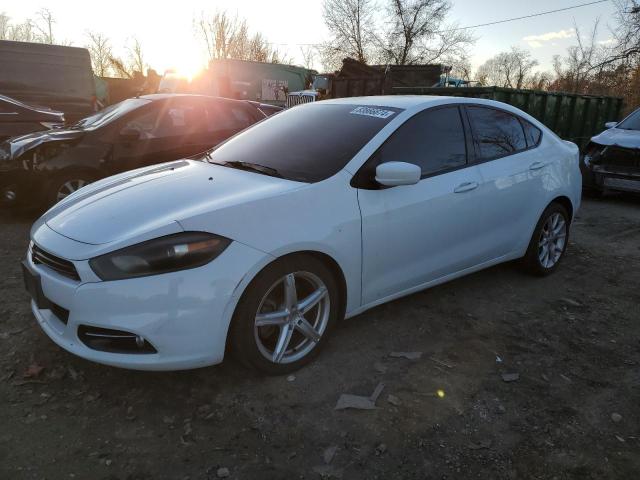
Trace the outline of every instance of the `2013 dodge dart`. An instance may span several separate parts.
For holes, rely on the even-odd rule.
[[[247,129],[197,160],[183,160],[126,172],[94,183],[68,196],[35,223],[23,269],[34,315],[44,331],[58,346],[89,360],[120,367],[151,370],[187,369],[220,363],[227,351],[249,366],[274,375],[297,369],[320,353],[337,322],[388,301],[502,262],[518,259],[533,273],[544,276],[556,270],[567,247],[570,225],[580,204],[581,181],[578,147],[564,141],[532,117],[506,104],[476,99],[395,96],[340,99],[294,107]]]

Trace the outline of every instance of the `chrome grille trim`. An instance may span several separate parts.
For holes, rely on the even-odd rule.
[[[32,262],[36,265],[43,265],[70,279],[77,280],[81,280],[73,263],[69,261],[56,256],[40,248],[34,243],[31,250],[31,256]]]

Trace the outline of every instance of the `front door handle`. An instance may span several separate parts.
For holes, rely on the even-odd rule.
[[[466,182],[461,184],[454,189],[454,193],[462,193],[470,191],[475,189],[480,185],[476,182]]]
[[[538,161],[537,161],[530,165],[529,169],[535,171],[535,170],[539,170],[547,166],[547,163]]]

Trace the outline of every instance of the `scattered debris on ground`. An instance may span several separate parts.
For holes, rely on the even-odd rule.
[[[371,410],[376,408],[376,401],[384,388],[384,384],[379,383],[375,389],[371,396],[367,397],[349,394],[342,394],[339,398],[334,410],[352,409]]]
[[[423,354],[423,352],[392,352],[388,355],[393,358],[404,358],[410,360],[417,360],[421,358]]]
[[[0,296],[0,478],[16,480],[60,479],[132,480],[297,479],[471,479],[633,479],[639,477],[640,392],[637,373],[640,362],[640,323],[638,317],[640,274],[640,200],[608,197],[601,200],[586,200],[573,229],[566,257],[555,274],[544,278],[528,277],[513,264],[501,265],[383,305],[337,325],[324,353],[302,370],[285,377],[266,377],[250,372],[231,360],[219,366],[181,372],[135,372],[99,365],[68,354],[42,333],[31,313],[20,270],[33,217],[0,217]],[[362,393],[370,406],[369,394],[380,381],[385,385],[368,411],[333,410],[342,392]],[[389,352],[425,352],[417,358],[393,357]],[[504,383],[502,373],[519,373],[516,383]]]

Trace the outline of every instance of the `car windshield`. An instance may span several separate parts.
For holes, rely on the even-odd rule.
[[[616,127],[616,128],[628,130],[640,130],[640,110],[636,110],[619,124]]]
[[[251,169],[256,172],[308,183],[316,182],[326,179],[340,171],[366,143],[370,140],[402,110],[390,107],[335,104],[322,104],[318,103],[293,107],[268,118],[229,140],[205,155],[209,162],[237,168]]]
[[[136,98],[128,99],[110,106],[100,111],[81,120],[71,127],[74,128],[89,130],[97,129],[150,102],[150,100]]]

